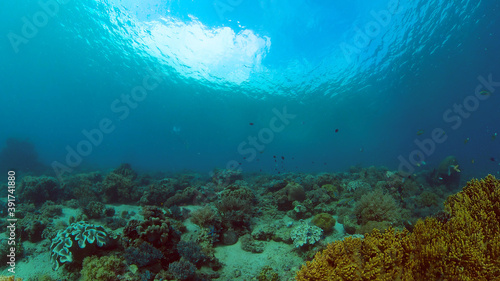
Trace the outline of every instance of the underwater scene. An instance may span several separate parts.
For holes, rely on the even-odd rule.
[[[0,2],[0,281],[114,281],[234,280],[238,281],[387,280],[500,280],[500,63],[500,1],[385,0],[359,1],[258,0],[18,0]]]

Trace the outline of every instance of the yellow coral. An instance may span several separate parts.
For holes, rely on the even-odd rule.
[[[500,276],[500,181],[490,175],[482,180],[473,180],[459,193],[449,197],[445,203],[445,209],[451,216],[446,220],[439,220],[435,218],[428,218],[417,222],[412,232],[395,230],[391,228],[383,232],[375,230],[363,239],[348,238],[332,243],[322,252],[317,254],[312,262],[308,262],[297,274],[296,279],[300,281],[309,280],[497,280]]]
[[[320,227],[322,229],[326,232],[328,232],[332,230],[336,223],[336,220],[330,214],[326,213],[321,213],[314,216],[311,222],[316,226]]]
[[[0,281],[22,281],[22,279],[20,278],[16,278],[13,276],[2,276],[4,275],[0,276]]]
[[[123,260],[114,255],[110,256],[98,257],[96,256],[86,257],[83,262],[83,267],[81,271],[82,279],[84,281],[109,281],[116,280],[117,276],[118,275],[123,273],[125,267],[123,263]]]

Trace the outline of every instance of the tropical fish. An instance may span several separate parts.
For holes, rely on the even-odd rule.
[[[451,170],[452,167],[454,171],[458,173],[460,173],[461,172],[459,168],[459,165],[450,165],[448,168],[448,176],[450,176],[452,171]]]
[[[418,167],[426,165],[426,162],[424,161],[422,161],[416,164]]]
[[[470,138],[466,138],[464,141],[464,144],[467,144],[469,142]]]
[[[418,132],[417,130],[417,135],[420,135],[424,134],[425,131],[423,130],[419,130]]]
[[[493,140],[495,140],[497,136],[497,133],[494,133],[491,138]]]
[[[487,96],[491,95],[492,94],[488,91],[484,90],[480,92],[480,95]]]

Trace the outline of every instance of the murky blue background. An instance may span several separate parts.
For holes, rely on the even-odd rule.
[[[448,155],[456,155],[464,174],[482,175],[499,172],[500,145],[494,134],[500,131],[500,42],[499,1],[360,1],[158,1],[109,0],[33,1],[22,0],[0,2],[0,147],[10,138],[32,141],[43,164],[72,169],[106,169],[127,161],[137,170],[176,171],[190,169],[206,173],[214,168],[239,163],[244,171],[282,172],[291,171],[339,171],[354,165],[385,165],[398,170],[399,155],[411,162],[411,152],[420,150],[415,141],[431,138],[434,128],[443,128],[445,140],[423,159],[431,169]],[[284,123],[273,110],[283,112],[285,106],[290,118]],[[92,144],[84,134],[84,130],[95,135]],[[81,159],[67,158],[68,153],[78,153]],[[495,83],[480,83],[478,76]],[[256,138],[257,144],[252,145],[248,138]],[[102,121],[109,132],[102,132]]]

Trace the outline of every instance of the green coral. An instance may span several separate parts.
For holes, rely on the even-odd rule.
[[[321,213],[314,216],[311,222],[316,226],[324,230],[322,231],[328,232],[332,230],[336,223],[336,220],[330,214],[326,213]]]
[[[95,244],[99,247],[104,246],[108,240],[108,235],[106,231],[103,227],[90,224],[81,221],[79,222],[73,223],[64,230],[59,231],[52,241],[50,248],[51,252],[51,260],[53,264],[53,269],[56,270],[64,263],[71,263],[74,259],[74,251],[78,251],[78,248],[82,249],[86,247],[89,244]]]

